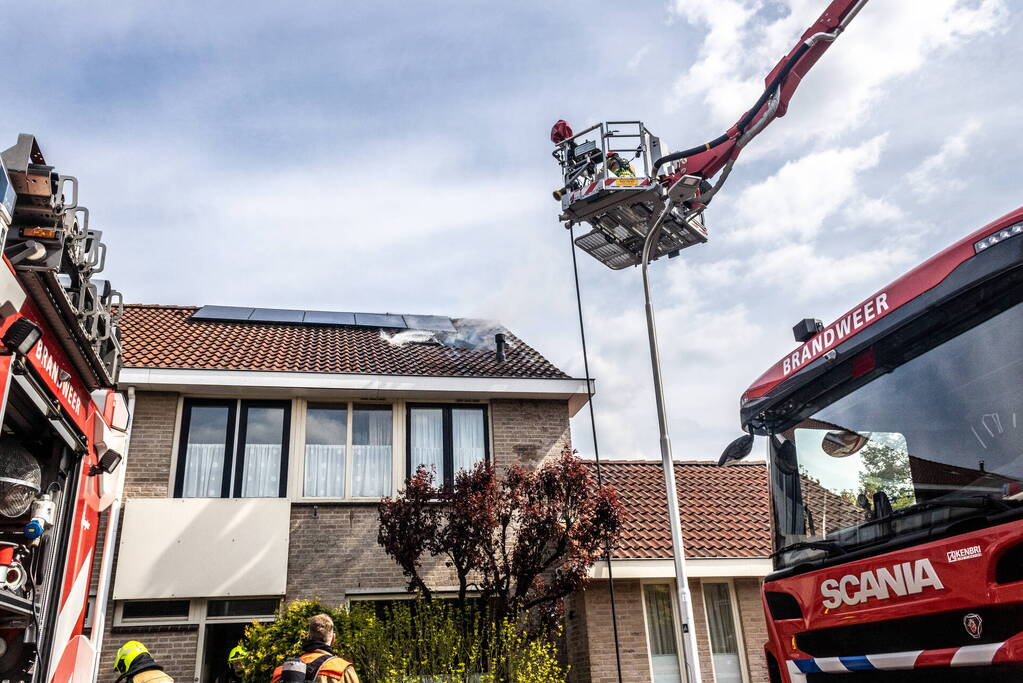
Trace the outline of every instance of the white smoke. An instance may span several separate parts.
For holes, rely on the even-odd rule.
[[[435,337],[435,333],[425,330],[407,330],[388,335],[386,331],[380,330],[380,339],[392,346],[401,347],[407,344],[419,344],[438,343]]]
[[[392,346],[400,347],[410,344],[433,344],[475,350],[496,350],[496,335],[500,333],[507,334],[507,330],[495,320],[459,319],[451,321],[456,331],[406,330],[389,334],[383,329],[380,333],[380,339]],[[506,348],[513,348],[513,344],[506,341]]]

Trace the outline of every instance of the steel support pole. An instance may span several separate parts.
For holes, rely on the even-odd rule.
[[[656,407],[660,437],[660,446],[671,534],[678,606],[681,622],[681,629],[686,683],[701,683],[701,674],[698,662],[693,612],[685,561],[684,548],[670,440],[669,436],[654,312],[650,292],[648,269],[651,254],[661,235],[663,221],[672,209],[674,202],[666,197],[664,208],[649,230],[643,247],[642,272],[646,315]]]

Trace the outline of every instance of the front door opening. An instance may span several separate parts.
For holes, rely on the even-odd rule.
[[[205,626],[202,667],[200,679],[200,683],[226,683],[231,680],[228,676],[228,657],[230,652],[239,642],[243,635],[247,623],[212,623]]]

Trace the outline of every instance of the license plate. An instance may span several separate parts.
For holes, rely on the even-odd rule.
[[[619,178],[614,181],[614,186],[636,186],[640,183],[638,178]]]

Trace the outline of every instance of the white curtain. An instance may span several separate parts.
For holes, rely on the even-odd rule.
[[[220,497],[223,478],[224,456],[225,448],[224,444],[196,444],[188,443],[186,451],[182,497],[188,498],[201,497]]]
[[[742,683],[742,675],[737,636],[732,606],[729,584],[723,583],[704,583],[703,590],[707,611],[713,663],[714,663],[715,681],[719,683]]]
[[[411,426],[410,451],[410,475],[414,473],[420,465],[425,465],[428,469],[433,468],[435,475],[435,484],[443,482],[445,476],[443,461],[443,409],[421,408],[412,408],[410,422]]]
[[[365,410],[368,421],[368,444],[353,444],[352,483],[352,497],[381,497],[391,493],[392,425],[391,412],[382,410]]]
[[[471,467],[485,459],[484,416],[483,411],[474,409],[452,409],[452,418],[453,463],[455,472]]]
[[[244,454],[244,468],[242,480],[241,497],[279,497],[282,446],[278,444],[246,444]]]
[[[646,585],[643,590],[647,627],[647,636],[652,668],[652,676],[654,683],[679,683],[681,679],[672,606],[673,601],[672,586],[666,585]]]
[[[305,447],[304,495],[311,497],[344,497],[344,482],[346,445],[308,444]]]

